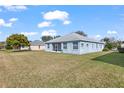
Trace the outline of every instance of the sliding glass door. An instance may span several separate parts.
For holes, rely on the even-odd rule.
[[[53,51],[61,51],[61,43],[54,43],[53,46]]]

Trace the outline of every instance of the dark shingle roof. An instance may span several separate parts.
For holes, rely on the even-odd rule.
[[[40,46],[38,45],[44,46],[46,44],[44,42],[39,40],[36,40],[30,43],[32,47],[33,46]]]
[[[86,41],[91,42],[104,43],[102,42],[101,42],[92,38],[85,37],[76,33],[72,33],[67,35],[51,40],[46,42],[47,43],[51,43],[62,42],[75,41]]]

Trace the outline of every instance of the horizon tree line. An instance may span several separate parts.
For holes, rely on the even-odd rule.
[[[6,43],[5,48],[8,49],[20,49],[23,45],[23,47],[28,46],[30,46],[30,42],[26,36],[22,34],[13,34],[11,35],[6,39]],[[117,48],[121,46],[121,43],[124,43],[124,41],[119,40],[115,40],[117,39],[113,37],[105,37],[102,39],[100,40],[106,43],[105,44],[104,51],[113,50],[111,49]],[[42,35],[41,40],[44,42],[57,38],[61,37],[61,35],[56,35],[58,36],[43,36]],[[89,36],[83,31],[77,30],[79,31],[74,32],[81,35],[85,37]],[[1,42],[0,45],[1,46],[2,46]]]

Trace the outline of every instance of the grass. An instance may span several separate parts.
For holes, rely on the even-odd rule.
[[[102,52],[89,54],[83,55],[73,55],[54,53],[49,53],[41,51],[37,52],[36,51],[32,52],[33,51],[21,52],[10,52],[0,51],[0,87],[27,87],[25,88],[32,87],[53,87],[51,88],[58,87],[73,87],[77,88],[82,87],[124,87],[124,54],[112,52]]]

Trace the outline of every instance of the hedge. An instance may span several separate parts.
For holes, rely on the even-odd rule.
[[[118,50],[120,53],[124,53],[124,48],[118,48]]]

